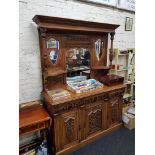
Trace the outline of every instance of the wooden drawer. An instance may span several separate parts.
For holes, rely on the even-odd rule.
[[[27,134],[28,133],[37,131],[43,129],[48,127],[46,126],[48,126],[46,122],[43,122],[34,124],[24,127],[23,127],[19,129],[19,132],[20,136],[22,134]]]

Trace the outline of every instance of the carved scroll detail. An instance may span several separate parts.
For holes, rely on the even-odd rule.
[[[88,134],[94,133],[95,132],[101,129],[102,127],[102,107],[103,106],[100,105],[96,106],[94,108],[94,106],[88,110],[88,117],[87,115],[88,119]]]
[[[114,123],[118,121],[118,116],[119,108],[118,110],[119,106],[118,108],[119,101],[118,98],[116,98],[112,100],[111,103],[111,108],[112,112],[111,110],[112,114],[111,112],[112,117],[111,115],[112,121],[112,123]]]
[[[53,107],[54,113],[58,113],[62,111],[67,111],[77,107],[79,107],[83,105],[94,104],[94,103],[99,101],[106,102],[111,98],[116,97],[116,96],[121,98],[124,92],[124,89],[120,89],[122,90],[115,91],[109,94],[103,94],[99,95],[86,98],[80,99],[73,101],[66,102],[62,105],[63,104],[57,105],[56,105]]]
[[[46,36],[46,33],[47,29],[45,28],[39,28],[40,32],[40,35],[44,40]]]
[[[75,128],[74,130],[75,118],[70,117],[72,118],[68,118],[65,120],[65,124],[66,134],[65,132],[68,143],[73,141],[75,137],[74,132]]]
[[[108,99],[108,98],[107,94],[101,94],[103,95],[95,96],[91,97],[78,100],[69,102],[68,103],[64,103],[62,106],[62,103],[59,107],[59,105],[54,106],[54,112],[57,113],[63,111],[70,110],[70,109],[84,105],[90,104],[94,104],[94,103],[102,100],[103,101],[107,101]]]
[[[98,130],[101,129],[102,123],[101,122],[102,118],[102,114],[101,109],[97,109],[97,110],[92,111],[88,114],[89,120],[89,124],[88,122],[89,126],[88,129],[89,127],[89,133],[93,133]]]

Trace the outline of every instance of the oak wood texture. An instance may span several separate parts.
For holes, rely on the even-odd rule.
[[[121,124],[123,96],[125,85],[121,84],[120,85],[110,86],[106,86],[98,90],[80,94],[71,93],[71,95],[68,99],[53,101],[48,92],[43,92],[45,99],[45,104],[49,113],[53,119],[53,128],[52,132],[53,138],[53,143],[54,149],[56,154],[62,154],[66,152],[66,150],[70,151],[78,149],[79,147],[91,142],[91,141],[96,139],[97,135],[103,135],[107,133],[112,131],[116,126],[116,128]],[[64,88],[65,90],[65,85]],[[61,128],[61,133],[60,131]]]
[[[107,134],[121,127],[121,124],[123,96],[125,85],[122,84],[113,86],[105,86],[102,88],[84,93],[76,94],[70,91],[70,97],[61,100],[53,101],[50,95],[50,90],[61,88],[66,89],[66,78],[67,74],[66,63],[66,53],[69,48],[85,48],[89,50],[90,54],[90,78],[95,78],[97,81],[102,76],[107,74],[111,66],[113,57],[113,42],[114,38],[115,30],[119,25],[100,23],[54,17],[50,17],[46,16],[37,15],[32,19],[38,26],[39,39],[41,62],[42,69],[43,89],[43,93],[46,109],[47,107],[48,112],[52,118],[51,135],[52,142],[51,146],[56,154],[67,154],[93,141],[98,138]],[[56,63],[53,64],[49,58],[49,53],[51,49],[46,46],[47,41],[52,38],[60,42],[60,47],[58,57]],[[102,46],[102,54],[99,60],[96,55],[95,43],[98,39],[101,40]],[[109,33],[111,42],[109,59],[110,57],[110,66],[107,66],[107,59],[108,37]]]
[[[33,132],[47,128],[48,128],[49,125],[51,120],[49,115],[48,114],[42,106],[38,100],[38,104],[26,107],[20,109],[19,114],[19,129],[20,133],[19,134],[21,135],[26,134],[32,132]]]
[[[35,15],[37,16],[34,16],[33,21],[37,24],[38,28],[39,36],[40,49],[42,72],[43,86],[44,90],[47,89],[52,89],[50,88],[55,87],[58,85],[67,83],[66,82],[66,71],[67,73],[66,64],[66,52],[68,48],[79,47],[85,48],[89,49],[91,56],[90,72],[90,76],[91,78],[95,78],[98,80],[100,75],[105,74],[107,74],[107,70],[111,68],[107,66],[107,57],[108,39],[108,35],[109,33],[111,37],[110,58],[110,64],[111,64],[113,57],[113,43],[115,31],[115,29],[120,26],[118,25],[103,23],[92,22],[77,20],[54,17],[52,17],[39,15]],[[55,64],[53,64],[49,58],[49,53],[51,49],[46,47],[46,43],[50,38],[54,38],[56,40],[60,42],[60,47],[58,56],[57,60]],[[95,48],[95,42],[98,38],[99,39],[103,42],[102,53],[100,60],[97,59]],[[59,78],[56,77],[59,76]],[[52,83],[50,82],[53,81]]]
[[[76,93],[69,91],[70,95],[71,96],[65,99],[53,101],[49,94],[50,94],[50,91],[47,91],[43,92],[43,95],[47,97],[51,105],[58,105],[63,103],[64,105],[64,103],[76,100],[81,99],[95,95],[98,95],[104,93],[109,93],[113,91],[117,92],[118,89],[118,91],[125,88],[126,86],[123,84],[119,84],[117,85],[109,86],[105,85],[105,86],[96,90],[94,90],[83,93],[76,94]],[[62,85],[61,89],[62,88],[66,90],[68,90],[66,86],[67,85]]]
[[[33,102],[23,103],[19,110],[19,136],[21,136],[38,131],[43,133],[43,138],[46,139],[47,139],[46,134],[47,136],[47,129],[50,127],[51,123],[51,119],[49,115],[46,110],[42,106],[40,101],[31,101]],[[41,139],[37,139],[37,140],[31,143],[24,146],[20,147],[19,152],[20,150],[20,154],[24,153],[24,150],[27,148],[34,148],[39,145],[41,144]]]

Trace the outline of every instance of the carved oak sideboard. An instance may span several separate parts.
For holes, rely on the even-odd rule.
[[[48,92],[51,90],[59,88],[67,89],[66,78],[68,76],[67,71],[67,62],[66,57],[68,49],[74,48],[78,49],[82,47],[84,49],[89,49],[90,55],[90,77],[99,81],[100,77],[107,74],[112,64],[113,54],[113,43],[115,30],[119,25],[92,22],[69,19],[36,15],[33,20],[38,26],[40,50],[42,71],[43,93],[45,105],[52,119],[51,133],[52,145],[51,145],[54,151],[57,155],[63,154],[67,154],[82,147],[87,144],[90,143],[96,139],[101,137],[118,129],[122,126],[122,110],[123,94],[126,87],[122,84],[111,86],[105,86],[99,89],[85,93],[77,94],[70,91],[70,97],[61,100],[53,101]],[[107,66],[107,59],[108,37],[110,33],[111,44],[109,54],[110,66]]]
[[[124,93],[124,85],[118,85],[116,86],[112,86],[110,87],[106,86],[99,91],[78,95],[72,94],[68,100],[64,100],[60,102],[56,102],[54,103],[46,92],[44,92],[46,106],[53,119],[53,123],[52,132],[54,151],[58,154],[65,154],[75,150],[91,142],[100,137],[118,129],[122,126],[122,106],[123,98],[122,94]]]

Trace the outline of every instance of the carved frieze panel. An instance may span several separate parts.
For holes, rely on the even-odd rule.
[[[80,99],[73,101],[58,105],[55,105],[54,108],[54,113],[58,113],[62,111],[67,111],[80,106],[84,105],[93,104],[99,101],[102,101],[103,103],[108,100],[107,94],[100,94],[102,95],[94,96],[87,98]]]
[[[106,93],[98,95],[85,98],[79,99],[73,101],[73,100],[68,102],[62,103],[64,104],[54,105],[53,107],[54,113],[58,113],[62,111],[68,111],[74,108],[75,108],[79,107],[83,105],[93,104],[99,101],[103,102],[104,103],[108,101],[108,100],[113,101],[114,98],[116,97],[121,98],[123,96],[124,90],[124,89],[116,91],[115,91],[109,94],[104,94]]]
[[[90,47],[91,46],[90,37],[85,35],[65,35],[64,39],[65,41],[65,47]]]

